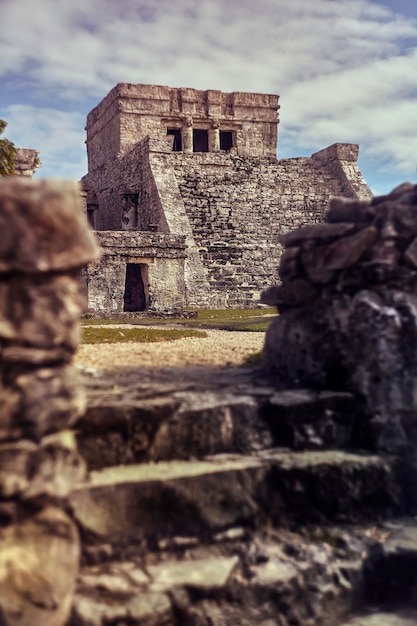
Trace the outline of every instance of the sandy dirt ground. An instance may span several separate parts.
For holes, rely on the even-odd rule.
[[[185,338],[167,342],[149,343],[142,343],[132,342],[113,344],[81,345],[75,357],[75,363],[82,366],[110,370],[120,367],[131,366],[154,368],[185,366],[214,366],[241,365],[249,355],[262,350],[265,334],[260,332],[239,332],[215,330],[205,330],[208,338]]]

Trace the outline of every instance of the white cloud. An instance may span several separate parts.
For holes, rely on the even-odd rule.
[[[116,82],[136,82],[228,90],[257,91],[280,94],[282,108],[280,133],[285,151],[314,151],[336,141],[358,142],[372,161],[383,151],[379,167],[407,174],[417,151],[413,131],[416,126],[414,102],[417,91],[416,62],[417,21],[397,14],[381,4],[370,0],[230,0],[132,0],[1,0],[0,5],[0,77],[15,77],[31,89],[25,108],[11,107],[2,114],[22,139],[18,144],[39,149],[45,165],[61,157],[74,169],[75,163],[84,168],[84,127],[87,100],[93,98],[98,102]],[[52,107],[65,102],[74,105],[73,114]],[[24,115],[23,127],[19,128],[18,114]],[[31,109],[28,102],[37,104]]]
[[[23,71],[28,63],[32,63],[32,75],[49,88],[58,88],[67,95],[96,94],[106,84],[110,85],[122,81],[139,82],[144,80],[155,82],[169,71],[175,81],[178,65],[188,85],[193,86],[210,64],[220,83],[224,74],[233,76],[237,90],[244,83],[249,91],[259,72],[264,82],[279,89],[295,82],[335,71],[339,68],[361,63],[365,54],[380,58],[395,52],[399,39],[416,36],[416,28],[409,20],[399,19],[383,9],[364,0],[315,0],[314,4],[301,0],[261,0],[255,4],[252,0],[228,2],[221,0],[161,0],[157,3],[138,1],[117,3],[110,0],[72,1],[58,0],[3,0],[0,10],[1,21],[8,26],[1,36],[3,71]]]
[[[413,70],[417,61],[417,51],[413,50],[403,56],[396,56],[384,61],[379,59],[366,62],[360,67],[344,69],[335,75],[323,76],[291,86],[285,94],[282,116],[283,124],[291,134],[292,142],[301,147],[332,143],[336,141],[360,143],[363,155],[374,157],[380,156],[382,170],[387,166],[390,171],[410,176],[414,171],[417,158],[417,137],[413,131],[417,126],[417,108],[414,103],[417,90],[417,79]]]

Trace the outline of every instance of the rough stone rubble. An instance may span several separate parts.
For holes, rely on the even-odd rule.
[[[364,413],[370,418],[364,422],[362,435],[369,445],[386,453],[402,453],[408,461],[409,502],[417,501],[412,484],[416,475],[417,367],[417,186],[406,182],[388,195],[361,202],[336,199],[331,202],[326,223],[297,230],[281,238],[285,248],[279,271],[283,284],[270,288],[263,296],[263,302],[277,306],[281,314],[273,323],[267,333],[264,352],[265,366],[281,385],[302,386],[352,391],[362,400]]]
[[[80,546],[77,528],[67,511],[69,496],[74,485],[85,476],[85,465],[78,453],[73,432],[69,429],[85,409],[85,398],[81,390],[77,373],[70,362],[79,339],[78,322],[83,306],[78,277],[79,267],[98,257],[98,249],[88,230],[79,200],[78,186],[71,183],[33,182],[10,177],[0,182],[0,384],[0,621],[1,625],[62,626],[68,618],[79,565]]]

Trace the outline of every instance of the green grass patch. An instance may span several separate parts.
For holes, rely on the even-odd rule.
[[[263,309],[186,309],[189,311],[195,311],[196,315],[190,318],[182,317],[159,317],[154,315],[147,317],[142,315],[137,317],[131,316],[116,316],[112,318],[84,318],[82,322],[83,326],[105,326],[111,324],[127,324],[144,327],[156,325],[165,326],[176,326],[194,328],[203,328],[236,331],[265,332],[274,318],[278,314],[274,308],[267,308]]]
[[[266,309],[197,309],[197,318],[189,320],[190,325],[197,325],[200,327],[214,328],[223,330],[238,331],[265,332],[269,326],[274,316],[276,316],[276,310],[271,307]]]
[[[183,329],[165,329],[141,328],[109,328],[105,326],[100,326],[86,327],[82,328],[81,337],[82,344],[97,344],[135,342],[145,343],[167,341],[173,341],[187,337],[197,337],[202,338],[207,337],[207,333],[203,331]]]

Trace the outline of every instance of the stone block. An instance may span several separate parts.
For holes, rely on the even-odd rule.
[[[78,372],[70,365],[60,365],[56,367],[23,367],[19,364],[9,365],[3,381],[2,395],[0,401],[0,437],[4,440],[26,437],[38,441],[46,434],[69,428],[82,413],[85,407],[85,395],[81,386]]]
[[[0,445],[0,498],[7,499],[16,498],[22,501],[28,500],[65,499],[76,484],[85,478],[85,466],[76,449],[74,434],[70,431],[62,431],[58,434],[50,435],[42,440],[39,445],[26,440],[13,443],[4,443]]]
[[[79,187],[76,183],[65,181],[49,181],[43,180],[36,183],[26,179],[9,177],[0,181],[0,229],[3,234],[0,245],[0,272],[5,273],[15,272],[30,273],[59,271],[82,267],[86,263],[98,258],[99,252],[93,236],[87,225],[86,217],[82,210]]]
[[[266,404],[264,409],[266,418],[270,426],[275,446],[288,447],[295,450],[341,448],[351,447],[354,442],[355,428],[360,417],[360,409],[358,401],[352,394],[337,392],[322,392],[318,393],[308,390],[297,389],[290,391],[283,391],[275,393]]]
[[[14,275],[1,283],[0,288],[0,341],[7,340],[2,356],[2,360],[25,360],[24,350],[30,347],[36,350],[36,357],[31,355],[28,349],[26,358],[35,363],[50,362],[54,360],[69,360],[79,343],[79,319],[85,307],[85,302],[80,290],[77,273],[73,272],[68,275],[60,274]],[[17,357],[16,347],[21,348]]]
[[[392,466],[388,460],[345,453],[340,451],[293,453],[273,450],[260,452],[254,457],[235,455],[217,455],[200,462],[161,462],[154,465],[114,467],[91,473],[90,482],[77,488],[71,496],[71,504],[78,523],[93,541],[112,542],[117,545],[176,536],[208,537],[228,528],[239,525],[251,526],[268,520],[285,525],[291,519],[316,522],[326,519],[354,520],[365,519],[377,512],[388,514],[401,509],[401,494],[396,486]]]
[[[28,516],[24,521],[2,528],[0,534],[0,600],[2,624],[6,626],[13,626],[18,622],[34,626],[64,626],[69,616],[77,573],[78,573],[80,553],[77,529],[72,521],[62,510],[52,506],[48,506],[39,512]]]
[[[93,598],[88,595],[79,594],[75,595],[71,618],[67,626],[100,626],[106,623],[126,623],[125,619],[137,624],[142,624],[148,626],[167,626],[172,623],[173,614],[170,600],[166,594],[158,593],[137,593],[123,598],[122,602],[115,602],[108,592],[104,597]]]

